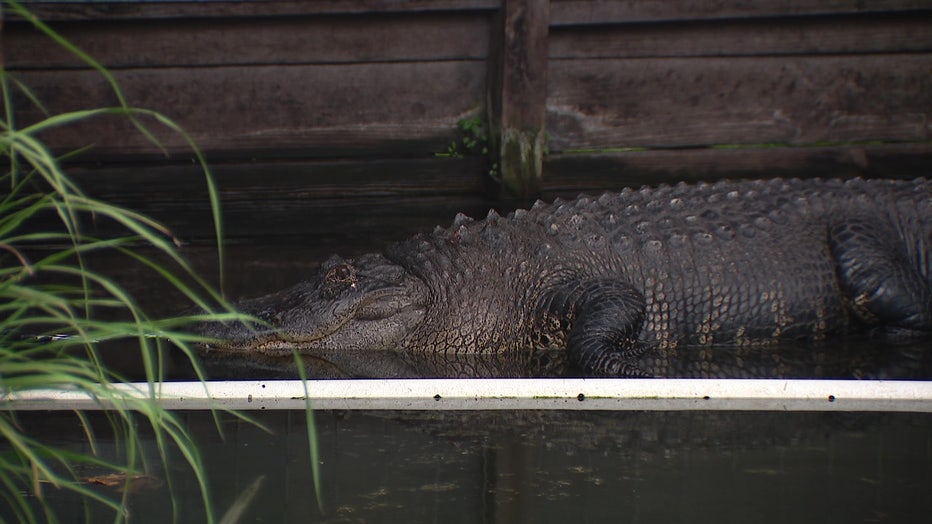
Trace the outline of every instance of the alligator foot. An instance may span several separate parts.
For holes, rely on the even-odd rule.
[[[878,324],[893,329],[923,332],[932,331],[932,290],[928,276],[918,272],[917,267],[929,268],[928,263],[923,261],[928,246],[910,246],[901,241],[902,236],[889,225],[867,220],[850,219],[829,228],[829,246],[837,264],[839,279],[842,289],[854,311],[870,323]]]
[[[547,305],[550,312],[564,318],[571,327],[567,340],[567,351],[572,362],[588,373],[605,376],[636,377],[645,377],[649,376],[633,362],[649,348],[637,340],[645,316],[646,304],[644,296],[630,285],[612,280],[597,279],[570,282],[551,293]]]

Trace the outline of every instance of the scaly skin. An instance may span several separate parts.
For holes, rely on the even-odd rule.
[[[932,181],[785,179],[665,186],[532,206],[503,218],[493,213],[480,222],[458,215],[452,226],[390,246],[384,255],[370,254],[351,260],[332,256],[312,279],[280,293],[242,303],[240,308],[265,320],[273,329],[204,325],[203,332],[222,340],[202,350],[207,358],[237,355],[260,361],[290,358],[293,350],[358,376],[398,376],[411,374],[409,360],[457,360],[466,355],[493,355],[520,368],[549,350],[565,348],[569,362],[587,374],[615,376],[663,375],[670,371],[670,357],[689,359],[689,352],[722,345],[762,353],[769,346],[795,340],[818,341],[830,334],[869,329],[918,333],[932,332]]]

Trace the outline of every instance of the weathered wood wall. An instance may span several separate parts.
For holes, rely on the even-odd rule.
[[[857,174],[910,176],[929,173],[932,97],[932,4],[908,1],[870,2],[823,1],[742,2],[710,1],[640,2],[589,2],[568,0],[552,2],[548,104],[548,126],[553,151],[587,151],[591,155],[555,155],[548,167],[557,173],[617,168],[643,181],[659,178],[772,174]]]
[[[265,2],[242,16],[226,4],[192,2],[167,4],[127,4],[71,6],[53,26],[111,70],[123,88],[131,105],[158,110],[178,121],[213,158],[392,156],[415,155],[444,150],[453,138],[457,120],[479,111],[483,104],[488,36],[488,13],[468,11],[442,12],[342,13],[339,8],[316,2],[297,3],[297,8],[319,12],[302,13],[288,2]],[[5,34],[7,65],[54,112],[89,106],[112,105],[117,101],[101,76],[30,28],[8,22]],[[90,133],[100,142],[94,154],[102,158],[122,158],[158,152],[126,122],[107,123],[92,128],[63,130],[55,136],[55,143],[66,149],[82,145]],[[158,135],[171,153],[187,151],[187,144],[175,133]],[[32,111],[22,115],[26,120],[41,116]],[[60,12],[48,6],[50,17]]]
[[[780,174],[916,176],[929,173],[932,143],[932,5],[926,0],[787,0],[767,2],[712,0],[449,0],[400,2],[385,0],[269,1],[257,2],[153,2],[31,3],[36,12],[115,73],[130,104],[160,110],[181,124],[219,166],[218,173],[241,172],[253,162],[286,162],[298,183],[279,190],[243,176],[229,177],[233,194],[242,186],[281,197],[329,191],[349,195],[370,190],[403,194],[476,191],[488,166],[480,159],[435,158],[460,136],[458,121],[476,116],[492,123],[492,162],[497,171],[524,170],[514,189],[533,194],[541,189],[566,191],[688,178]],[[113,104],[117,101],[101,77],[20,21],[8,18],[2,31],[6,67],[54,112]],[[61,151],[96,144],[82,159],[112,168],[136,162],[168,179],[189,174],[187,144],[172,132],[158,132],[170,160],[125,122],[114,119],[58,131],[47,137]],[[397,165],[400,160],[412,161],[403,169],[385,171],[378,182],[367,176],[330,177],[327,165]],[[19,95],[21,122],[39,119],[42,114]],[[405,171],[434,174],[409,178]]]

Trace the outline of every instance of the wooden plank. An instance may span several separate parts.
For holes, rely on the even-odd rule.
[[[483,218],[494,203],[477,194],[463,194],[399,199],[395,197],[350,197],[309,200],[262,198],[227,201],[223,207],[224,234],[228,244],[278,245],[296,242],[312,247],[324,257],[336,252],[348,255],[379,249],[391,242],[403,239],[419,232],[428,233],[437,225],[449,226],[457,211]],[[193,204],[189,201],[167,201],[154,205],[143,200],[122,203],[127,207],[145,213],[166,225],[186,245],[210,245],[216,241],[211,215],[203,203]],[[122,231],[108,221],[101,220],[85,226],[85,233],[97,235],[111,235]]]
[[[793,144],[879,140],[896,141],[921,141],[930,139],[932,115],[932,77],[929,73],[930,55],[889,55],[801,57],[619,59],[615,60],[551,60],[547,128],[552,137],[551,148],[557,151],[580,148],[633,147],[677,147],[722,144],[782,143]]]
[[[323,253],[344,251],[353,238],[382,239],[386,242],[406,237],[418,231],[428,231],[438,224],[448,225],[457,211],[484,215],[490,206],[480,191],[483,158],[469,157],[461,159],[436,158],[321,161],[294,161],[213,163],[212,168],[222,202],[226,235],[231,242],[266,243],[295,239],[314,243]],[[196,245],[211,244],[214,234],[203,173],[194,164],[134,164],[117,165],[69,166],[69,172],[87,194],[145,213],[161,221],[184,241]],[[88,225],[97,234],[113,233],[113,225],[102,220]]]
[[[395,198],[345,198],[314,201],[284,200],[237,200],[224,207],[225,230],[229,239],[238,242],[275,244],[286,239],[300,239],[314,243],[316,247],[326,246],[325,252],[339,252],[347,254],[347,245],[357,245],[355,253],[378,250],[393,241],[402,240],[417,232],[428,233],[437,225],[450,226],[457,211],[483,218],[494,203],[474,194],[455,196],[426,196],[418,199],[402,200]],[[203,227],[196,232],[201,233],[198,243],[209,244],[211,231]],[[202,226],[209,222],[200,221]]]
[[[511,197],[537,195],[542,175],[541,164],[546,141],[545,136],[547,81],[547,43],[549,23],[549,0],[506,0],[502,17],[501,41],[493,67],[500,69],[491,75],[490,89],[493,150],[493,158],[498,167],[503,194]]]
[[[95,2],[91,3],[57,2],[30,2],[30,10],[44,20],[54,21],[69,20],[104,20],[239,17],[277,16],[364,13],[378,13],[479,10],[492,10],[500,7],[500,0],[280,0],[230,1]]]
[[[657,150],[592,154],[556,154],[548,156],[545,162],[545,195],[571,197],[579,193],[683,181],[711,180],[725,178],[750,178],[779,176],[800,177],[852,177],[856,176],[902,178],[911,178],[929,175],[928,165],[932,165],[932,144],[890,144],[850,147],[782,147],[725,149],[705,148],[701,149]]]
[[[552,59],[593,58],[784,55],[795,54],[842,54],[867,53],[919,52],[932,50],[932,10],[928,13],[829,17],[715,20],[687,23],[626,24],[551,28],[549,55]]]
[[[382,197],[405,198],[476,193],[479,189],[482,157],[466,157],[460,159],[444,158],[349,160],[301,161],[293,160],[253,162],[220,162],[210,165],[223,201],[246,200],[284,199],[305,200],[357,197],[365,198]],[[150,202],[174,201],[203,202],[206,206],[207,188],[201,167],[190,163],[148,163],[98,166],[71,163],[68,171],[82,189],[98,198],[116,202],[143,201]]]
[[[277,242],[290,238],[310,239],[325,251],[341,251],[353,232],[391,240],[409,235],[418,227],[422,232],[431,229],[439,218],[446,224],[453,218],[449,202],[470,202],[464,211],[485,211],[488,204],[475,205],[481,198],[481,157],[468,157],[461,159],[438,158],[319,161],[280,161],[215,163],[211,166],[222,202],[226,235],[231,242]],[[68,171],[87,194],[142,212],[161,221],[186,242],[209,245],[214,236],[205,179],[199,167],[190,163],[170,164],[143,163],[99,166],[71,165]],[[98,227],[97,233],[106,233],[111,225],[102,223],[88,226]],[[366,206],[362,202],[369,202],[367,214],[358,211]]]
[[[778,1],[724,0],[552,0],[551,17],[552,25],[597,24],[668,21],[689,21],[715,19],[812,15],[828,15],[921,10],[928,10],[930,6],[928,0],[782,0]]]
[[[495,202],[482,199],[475,187],[480,158],[456,160],[441,159],[356,162],[279,162],[256,164],[218,164],[214,167],[223,200],[226,232],[232,243],[270,243],[294,240],[313,244],[321,253],[354,251],[346,247],[360,240],[365,250],[376,249],[388,242],[432,229],[434,225],[447,226],[457,210],[480,218]],[[624,153],[551,155],[545,159],[544,197],[548,198],[655,184],[737,177],[797,176],[874,176],[908,178],[927,174],[932,161],[932,144],[906,144],[852,147],[656,150]],[[184,241],[209,246],[213,235],[203,179],[194,166],[127,165],[71,170],[83,188],[93,195],[143,211],[167,223]],[[509,209],[496,205],[503,213]],[[93,226],[107,228],[102,222]]]
[[[114,72],[131,105],[157,110],[176,120],[205,151],[239,158],[265,154],[294,154],[310,156],[385,155],[389,156],[426,155],[445,150],[455,137],[458,120],[477,113],[484,98],[486,65],[483,61],[464,61],[343,65],[135,69]],[[116,104],[108,85],[96,73],[84,71],[22,71],[16,76],[30,87],[53,114],[82,108],[106,106]],[[97,145],[93,155],[101,157],[160,153],[123,118],[115,117],[57,129],[44,136],[56,150],[71,150],[88,144],[91,136]],[[189,147],[179,135],[160,128],[155,132],[169,153],[186,153]],[[42,114],[34,109],[20,112],[20,123],[42,119]],[[30,107],[25,97],[19,97],[19,107]]]
[[[470,11],[463,13],[440,13],[357,16],[296,17],[177,20],[170,23],[153,23],[149,20],[127,20],[119,23],[105,22],[62,23],[55,26],[57,31],[109,68],[140,67],[337,63],[484,59],[488,56],[489,17],[487,13]],[[9,52],[8,69],[25,69],[86,68],[85,64],[27,24],[7,24],[3,36],[3,45]]]

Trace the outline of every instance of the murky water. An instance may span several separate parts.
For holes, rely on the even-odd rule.
[[[387,244],[433,228],[437,224],[448,225],[457,209],[481,217],[493,202],[479,199],[449,198],[393,200],[370,200],[319,209],[312,203],[301,209],[272,209],[257,218],[261,225],[248,228],[245,216],[233,215],[238,219],[231,227],[231,242],[226,248],[225,295],[232,300],[276,292],[307,278],[333,253],[350,256],[382,250]],[[885,378],[932,379],[932,354],[929,339],[893,341],[857,336],[835,339],[815,345],[790,345],[749,352],[736,347],[684,348],[659,354],[650,352],[642,357],[642,368],[652,370],[662,360],[667,369],[663,376],[694,377]],[[393,370],[395,376],[457,377],[578,376],[578,371],[568,366],[562,352],[542,355],[529,367],[495,356],[471,355],[449,356],[376,354],[385,362],[384,368]],[[115,275],[155,315],[176,313],[189,306],[180,294],[150,278],[139,278],[142,269],[116,257],[103,257],[98,261],[102,272]],[[254,378],[296,378],[290,356],[279,365],[256,367],[250,359],[210,363],[211,377],[219,379]],[[181,250],[198,271],[218,283],[216,254],[210,243],[210,231],[201,223],[187,227],[175,224],[174,230],[191,232],[193,242]],[[109,361],[131,378],[142,378],[142,369],[134,352],[119,348],[104,352]],[[334,370],[329,365],[324,369],[311,371],[308,376],[335,377],[359,376],[354,369],[343,366]],[[192,379],[192,374],[181,358],[170,362],[169,378]],[[265,220],[282,227],[269,227],[267,236],[258,234],[256,228],[262,228]]]
[[[316,412],[321,457],[323,511],[318,507],[313,490],[303,412],[255,412],[255,416],[274,433],[223,416],[226,439],[220,439],[209,415],[200,411],[181,414],[201,445],[218,517],[251,492],[256,492],[240,522],[711,522],[920,522],[929,518],[932,501],[932,416],[925,414],[682,412]],[[174,492],[180,522],[203,522],[204,514],[198,488],[180,456],[174,454],[166,470],[154,465],[130,499],[131,522],[168,522],[171,516],[170,492]],[[82,431],[70,413],[22,413],[21,424],[73,448],[84,450]],[[44,492],[66,522],[84,522],[77,500],[51,488]],[[92,414],[104,455],[116,449],[99,414]],[[89,479],[103,472],[83,467],[77,473]],[[118,498],[115,488],[93,486],[102,493]],[[100,521],[105,513],[92,506],[92,521]],[[153,458],[158,454],[151,438],[145,452]]]
[[[932,504],[932,414],[749,413],[741,412],[325,412],[316,413],[323,477],[323,510],[314,499],[303,412],[259,412],[254,414],[272,433],[223,415],[224,438],[220,438],[210,415],[194,411],[180,414],[202,447],[217,516],[254,494],[240,522],[836,522],[911,522],[927,520]],[[329,253],[354,254],[381,249],[385,244],[450,221],[456,206],[433,203],[426,209],[413,206],[397,212],[390,221],[379,219],[379,209],[367,209],[370,219],[359,218],[360,208],[350,212],[361,226],[348,228],[340,217],[309,214],[315,230],[331,233],[308,235],[289,230],[286,235],[235,242],[228,247],[226,291],[230,299],[277,291],[306,277]],[[804,347],[777,362],[783,376],[852,376],[862,378],[932,378],[926,340],[881,347],[871,340],[837,340],[816,352]],[[153,438],[145,440],[149,468],[130,498],[131,522],[167,522],[174,510],[179,522],[203,522],[204,510],[197,483],[177,452],[163,468]],[[21,425],[31,434],[76,451],[89,452],[82,429],[71,413],[19,413]],[[123,260],[101,259],[101,269],[113,269],[145,306],[157,313],[175,313],[182,302],[176,294],[136,274]],[[85,522],[81,501],[50,487],[44,491],[64,522]],[[102,455],[115,456],[120,448],[100,413],[91,413]],[[217,263],[209,248],[197,243],[183,249],[199,270],[209,273]],[[118,348],[107,357],[130,376],[139,371],[132,354]],[[723,348],[704,355],[722,362],[750,358]],[[84,467],[77,471],[84,479],[98,481],[107,471]],[[91,488],[119,498],[115,488],[95,484]],[[92,505],[91,522],[110,514]],[[0,516],[12,521],[8,506],[0,498]],[[710,364],[708,376],[728,374]],[[185,378],[186,370],[180,365],[171,372]],[[761,355],[762,362],[773,366],[772,358]]]

